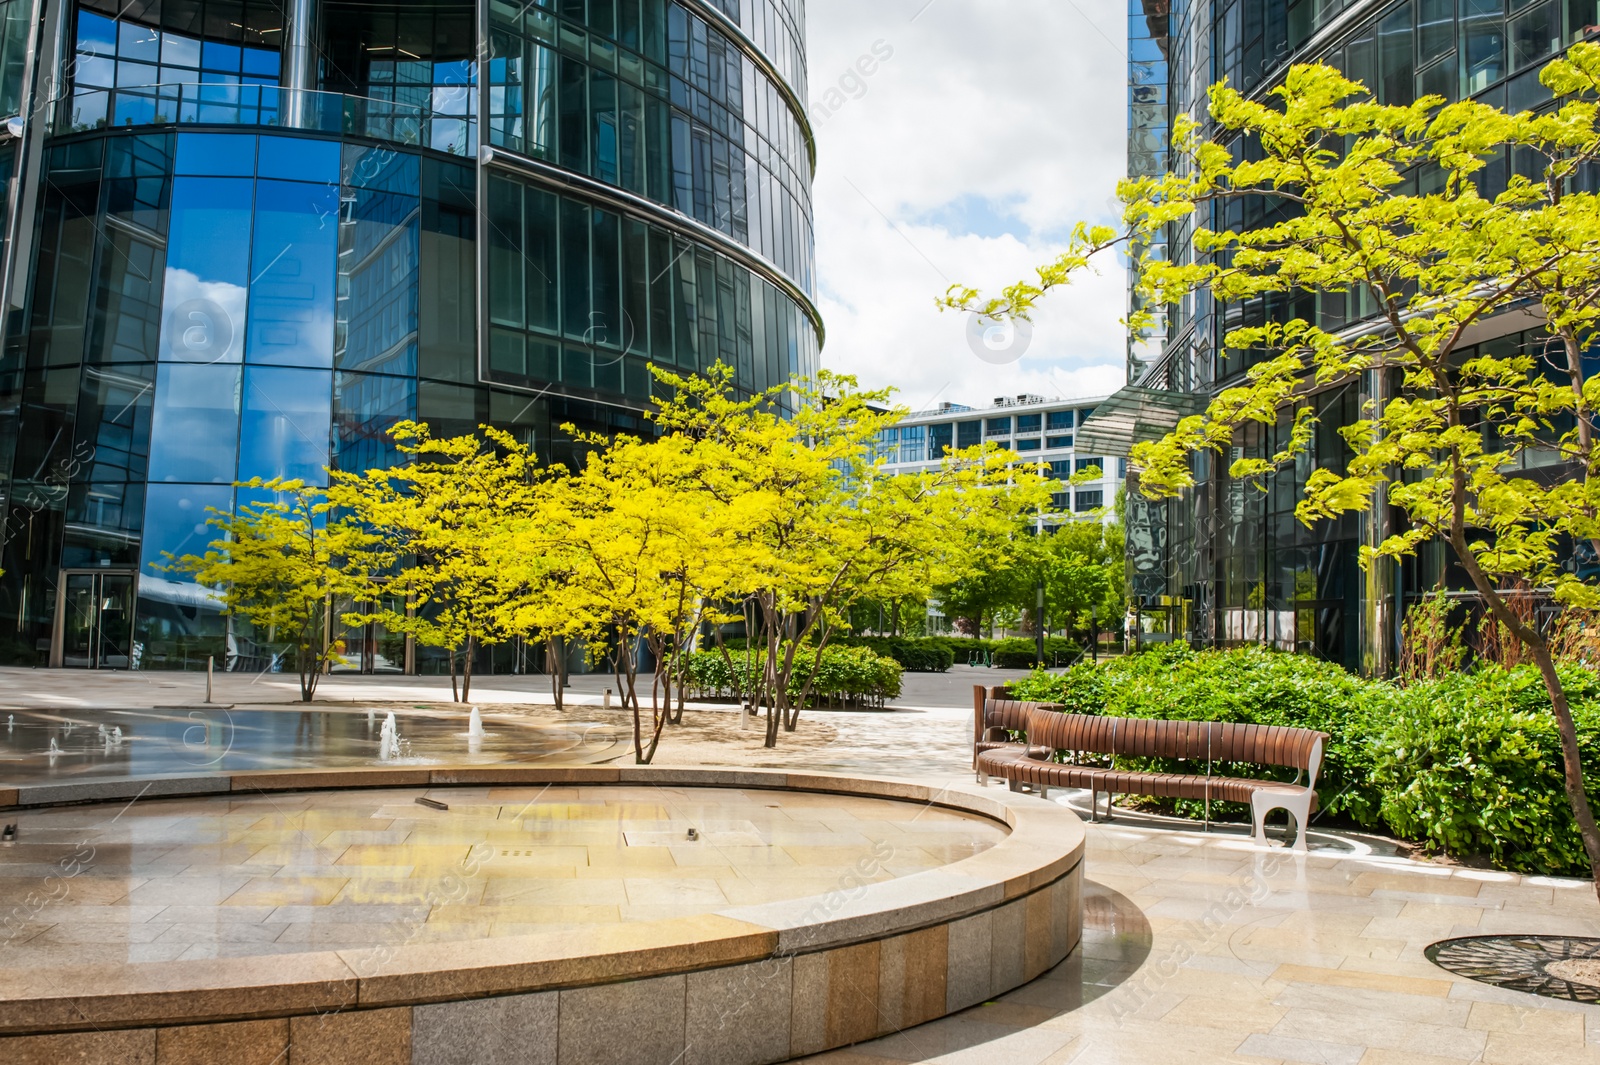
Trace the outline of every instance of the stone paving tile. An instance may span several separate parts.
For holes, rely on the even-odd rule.
[[[1130,821],[1089,826],[1084,937],[1081,952],[1032,983],[940,1023],[959,1029],[920,1057],[907,1052],[919,1030],[805,1060],[820,1063],[992,1061],[1000,1065],[1146,1065],[1280,1062],[1363,1065],[1496,1065],[1600,1063],[1600,1007],[1523,995],[1460,978],[1427,962],[1422,948],[1445,934],[1478,934],[1490,927],[1600,935],[1600,911],[1587,884],[1419,864],[1356,847],[1299,858],[1280,852],[1249,852],[1224,832],[1192,832]],[[1054,1051],[1009,1038],[1041,1028],[1070,1038]],[[943,1052],[952,1040],[972,1056],[956,1060]]]

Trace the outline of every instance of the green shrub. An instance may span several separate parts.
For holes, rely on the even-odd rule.
[[[993,648],[993,664],[995,668],[1016,669],[1032,669],[1039,665],[1037,639],[1030,637],[1016,637],[994,642]],[[1047,637],[1045,641],[1045,655],[1047,661],[1066,660],[1079,653],[1080,649],[1072,640],[1058,637]]]
[[[1058,674],[1042,671],[1009,686],[1018,698],[1062,704],[1068,712],[1122,717],[1226,721],[1311,728],[1330,734],[1318,788],[1322,809],[1458,858],[1485,858],[1499,867],[1526,873],[1588,875],[1588,864],[1566,796],[1559,736],[1542,682],[1534,666],[1506,670],[1494,665],[1403,685],[1355,677],[1331,662],[1257,648],[1196,652],[1180,644],[1093,665],[1083,664]],[[1600,678],[1585,668],[1564,667],[1562,675],[1576,721],[1592,801],[1600,801]],[[1176,769],[1179,764],[1127,759],[1127,768]],[[1223,767],[1216,771],[1266,775],[1261,767]],[[1194,815],[1199,804],[1179,802],[1173,808]]]
[[[955,662],[956,655],[948,640],[937,637],[850,637],[842,642],[847,646],[866,647],[878,655],[895,660],[905,671],[934,673],[947,671]]]
[[[824,651],[812,684],[808,705],[865,705],[880,706],[901,694],[902,669],[894,659],[877,655],[866,647],[829,647]],[[684,656],[688,690],[695,698],[729,698],[740,692],[751,692],[764,671],[765,655],[756,652],[729,649],[732,671],[719,651],[703,651]],[[790,682],[790,696],[800,697],[810,668],[810,658],[798,660]],[[815,655],[815,650],[803,647],[797,651],[797,656]],[[736,685],[735,671],[742,682]]]
[[[1538,670],[1530,665],[1510,670],[1492,666],[1413,683],[1404,690],[1382,730],[1374,738],[1373,781],[1382,794],[1382,816],[1395,833],[1454,856],[1485,856],[1498,867],[1522,872],[1587,876],[1590,869],[1564,788],[1563,760],[1557,728]],[[1574,715],[1591,803],[1600,799],[1594,783],[1600,770],[1600,685],[1592,671],[1565,667],[1561,675]]]
[[[1376,823],[1380,797],[1371,783],[1372,754],[1367,723],[1373,701],[1381,702],[1395,690],[1388,684],[1365,682],[1336,665],[1314,658],[1251,647],[1220,651],[1195,651],[1180,643],[1099,664],[1081,664],[1061,674],[1038,673],[1011,686],[1019,698],[1060,703],[1070,712],[1120,717],[1250,723],[1308,728],[1331,734],[1317,788],[1324,812],[1347,815],[1364,824]],[[1252,766],[1238,768],[1239,775],[1294,777]],[[1172,769],[1177,766],[1129,760],[1129,768]]]

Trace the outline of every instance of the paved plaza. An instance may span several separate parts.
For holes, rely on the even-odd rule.
[[[1388,841],[1313,828],[1310,856],[1254,848],[1240,826],[1197,826],[1119,811],[1115,822],[1089,825],[1083,948],[1068,961],[1027,986],[951,1017],[808,1060],[836,1065],[924,1062],[1012,1065],[1204,1062],[1408,1065],[1600,1062],[1600,1008],[1495,989],[1428,963],[1423,948],[1444,937],[1494,933],[1600,935],[1600,909],[1588,884],[1411,860]],[[257,950],[269,932],[294,938],[316,927],[311,911],[350,900],[344,858],[357,851],[372,869],[403,866],[397,831],[426,825],[427,810],[390,807],[382,794],[354,794],[311,810],[303,796],[287,800],[296,808],[266,812],[240,803],[234,837],[187,843],[152,835],[150,872],[181,878],[195,848],[214,850],[239,882],[222,902],[236,904],[241,920],[221,934],[179,922],[196,900],[103,898],[90,905],[147,907],[138,923],[126,916],[111,939],[102,924],[80,918],[37,942],[10,943],[11,964],[66,948],[130,958],[166,942],[186,950]],[[663,762],[728,761],[903,776],[938,785],[969,781],[970,710],[952,695],[935,705],[889,713],[816,713],[805,716],[794,741],[771,753],[724,708],[690,711],[696,732],[668,733]],[[863,839],[916,837],[916,859],[883,875],[902,875],[987,845],[967,818],[915,829],[830,798],[813,808],[780,811],[794,834],[781,849],[807,877],[772,876],[781,891],[805,895],[823,870],[853,862],[858,840],[841,849],[814,845],[819,833],[859,832]],[[533,889],[539,908],[513,900],[479,899],[489,932],[518,925],[545,906],[591,908],[616,921],[686,904],[690,895],[761,879],[733,860],[706,876],[684,844],[662,839],[659,871],[636,894],[627,879],[605,882],[606,896],[558,901],[560,893],[590,888],[556,886],[578,862]],[[194,696],[194,678],[92,676],[6,671],[15,703],[56,706],[142,691],[164,692],[149,705],[178,705]],[[438,684],[335,678],[323,692],[330,706],[352,711],[405,699],[437,709]],[[704,809],[703,820],[735,850],[742,833],[770,836],[777,813],[737,791],[717,799],[738,808]],[[533,709],[534,684],[519,690],[497,678],[478,691],[502,730]],[[473,796],[471,815],[500,822],[527,801],[512,789]],[[650,833],[664,806],[698,798],[636,795],[638,824],[622,830]],[[257,706],[291,712],[290,692],[269,686]],[[300,854],[275,839],[277,829],[308,833]],[[13,873],[28,853],[21,845],[0,853]],[[972,680],[960,674],[940,679],[953,693]],[[600,706],[569,710],[587,720],[603,718]],[[697,737],[703,732],[732,736],[721,748]]]

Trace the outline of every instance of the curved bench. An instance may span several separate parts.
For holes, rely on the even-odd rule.
[[[1111,718],[1069,714],[1036,707],[1028,713],[1027,743],[997,746],[976,755],[980,782],[993,775],[1006,779],[1014,791],[1026,784],[1046,796],[1050,787],[1082,788],[1091,792],[1091,818],[1098,818],[1098,794],[1107,793],[1107,820],[1111,819],[1111,801],[1118,794],[1205,800],[1208,809],[1212,800],[1251,804],[1255,842],[1266,845],[1265,818],[1274,809],[1284,809],[1296,820],[1296,850],[1307,851],[1306,827],[1317,804],[1315,785],[1328,735],[1307,729],[1232,723]],[[1205,774],[1141,772],[1052,760],[1056,751],[1069,754],[1205,761]],[[1215,763],[1243,763],[1294,768],[1297,773],[1294,783],[1212,775]]]
[[[974,744],[973,765],[979,784],[987,784],[986,776],[979,770],[978,757],[985,752],[1019,745],[1011,738],[1011,733],[1026,733],[1029,727],[1029,715],[1036,709],[1058,710],[1057,704],[1047,704],[1018,700],[1011,696],[1008,689],[1002,686],[990,688],[975,685]],[[1049,751],[1039,748],[1041,755],[1048,755]]]

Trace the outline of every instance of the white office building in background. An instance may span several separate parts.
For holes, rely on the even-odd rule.
[[[879,450],[891,472],[911,472],[936,467],[948,450],[963,449],[987,442],[1010,448],[1027,460],[1039,461],[1043,470],[1059,482],[1049,511],[1041,522],[1049,528],[1071,520],[1090,520],[1111,504],[1126,475],[1126,456],[1085,451],[1075,446],[1077,430],[1105,397],[1050,399],[1035,395],[996,397],[989,406],[980,408],[947,402],[932,410],[915,412],[880,435]],[[1071,476],[1092,466],[1102,471],[1099,479],[1072,487],[1066,483]]]

